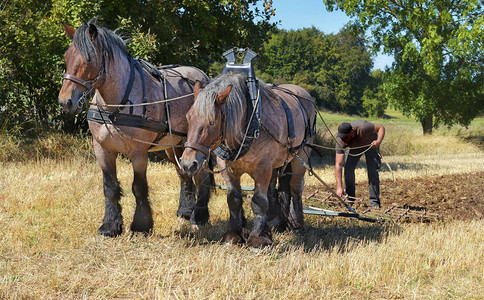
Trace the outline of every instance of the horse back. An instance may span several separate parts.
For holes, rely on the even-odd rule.
[[[202,71],[196,67],[192,66],[178,66],[174,67],[165,69],[168,78],[167,79],[171,81],[175,81],[182,80],[187,82],[193,86],[196,81],[200,81],[203,87],[209,82],[209,77]]]
[[[177,99],[169,102],[171,127],[172,126],[173,130],[185,133],[188,131],[188,124],[186,120],[186,115],[188,111],[194,103],[193,88],[196,81],[200,81],[203,87],[209,83],[209,77],[204,72],[197,68],[192,66],[178,66],[176,67],[164,68],[162,71],[165,77],[164,85],[165,85],[167,99]]]
[[[313,99],[309,93],[303,88],[297,85],[291,84],[282,84],[277,86],[273,91],[285,101],[291,109],[291,112],[295,118],[294,123],[300,122],[300,125],[303,125],[313,131],[316,117],[316,110]]]

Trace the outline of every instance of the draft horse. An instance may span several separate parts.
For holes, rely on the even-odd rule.
[[[237,72],[228,72],[217,77],[203,89],[196,83],[194,88],[195,102],[187,115],[189,125],[186,146],[181,159],[181,166],[186,174],[195,175],[206,166],[205,162],[212,153],[217,151],[221,145],[236,152],[248,137],[253,141],[245,155],[231,158],[232,160],[227,160],[217,157],[217,161],[227,186],[227,201],[230,213],[228,230],[224,235],[224,241],[230,243],[246,243],[255,247],[262,247],[273,243],[268,221],[278,216],[278,200],[270,186],[274,187],[274,182],[277,175],[277,169],[282,169],[289,164],[290,168],[290,179],[285,182],[293,202],[300,202],[295,206],[302,206],[301,197],[303,188],[305,168],[302,163],[294,158],[297,154],[303,161],[308,159],[309,154],[304,146],[306,142],[312,142],[315,118],[315,110],[311,97],[307,91],[297,85],[281,85],[274,89],[259,80],[258,104],[252,105],[249,99],[250,95],[246,84],[247,76]],[[251,203],[254,219],[253,227],[250,233],[245,229],[246,223],[242,207],[242,195],[240,179],[245,172],[254,180],[255,188]],[[254,134],[245,135],[257,114],[253,114],[255,106],[260,113],[260,120]],[[302,227],[302,208],[299,223]],[[290,210],[298,207],[293,206]]]
[[[149,150],[164,149],[170,161],[174,162],[182,153],[181,143],[188,130],[186,115],[193,103],[193,83],[200,82],[207,84],[209,80],[205,73],[194,67],[183,66],[161,69],[141,67],[140,61],[131,57],[122,38],[110,30],[96,24],[94,19],[75,30],[64,24],[67,36],[73,41],[65,54],[66,70],[58,101],[66,113],[77,114],[81,111],[90,94],[95,93],[87,115],[89,128],[92,134],[94,152],[103,175],[105,203],[105,212],[103,222],[98,230],[100,234],[107,236],[116,236],[122,233],[123,219],[119,202],[122,192],[116,173],[116,158],[122,152],[132,163],[134,175],[132,191],[136,199],[136,208],[130,229],[135,232],[149,233],[153,227],[152,213],[148,197],[148,187],[146,175]],[[192,178],[182,173],[175,163],[181,182],[178,215],[198,224],[206,223],[209,217],[207,206],[210,194],[209,173],[202,173],[195,177],[195,184]]]

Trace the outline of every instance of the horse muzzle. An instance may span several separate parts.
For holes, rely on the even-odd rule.
[[[78,101],[74,101],[72,98],[64,99],[59,98],[58,102],[63,109],[65,113],[74,115],[79,113],[81,110],[81,109],[78,104]]]
[[[205,156],[197,151],[193,149],[189,148],[185,148],[185,149],[182,156],[180,160],[180,166],[182,170],[182,171],[185,175],[192,176],[196,175],[200,170],[203,164],[204,159],[205,161]]]

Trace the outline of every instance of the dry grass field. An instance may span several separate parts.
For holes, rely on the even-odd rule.
[[[224,191],[216,191],[209,206],[211,214],[210,224],[193,233],[189,225],[175,217],[178,199],[178,180],[173,166],[163,163],[149,163],[148,176],[155,225],[153,234],[147,237],[140,235],[132,236],[128,229],[136,205],[130,188],[132,177],[131,165],[126,159],[118,158],[118,174],[125,193],[122,202],[125,233],[116,239],[98,236],[97,229],[101,224],[104,210],[101,174],[90,152],[88,142],[82,141],[72,146],[71,138],[55,136],[35,141],[35,151],[27,154],[16,150],[21,143],[3,136],[0,179],[0,299],[484,299],[484,220],[482,212],[462,218],[445,218],[442,222],[391,224],[374,224],[348,219],[306,216],[304,229],[294,232],[274,233],[274,245],[260,250],[220,243],[228,218]],[[484,203],[483,184],[484,151],[481,144],[473,139],[483,127],[480,123],[468,131],[439,134],[425,138],[409,130],[408,137],[395,130],[388,130],[386,141],[389,147],[384,158],[393,169],[397,182],[408,183],[425,178],[432,178],[433,188],[407,196],[423,201],[439,191],[439,179],[447,186],[453,183],[444,176],[468,176],[482,181],[463,182],[458,189],[467,189],[465,197],[458,193],[446,195],[459,206],[459,200],[465,202],[469,197],[478,203]],[[315,170],[329,185],[335,185],[332,165],[322,163]],[[357,191],[364,195],[366,175],[363,165],[357,172],[358,184]],[[383,191],[393,175],[384,166],[381,173]],[[399,194],[382,194],[383,202],[398,201]],[[321,188],[313,177],[307,176],[308,189]],[[401,144],[420,151],[400,152],[397,140],[402,140]],[[246,200],[246,212],[251,222],[250,202]],[[410,193],[411,185],[397,193]],[[244,185],[251,185],[249,178],[244,178]],[[388,123],[388,128],[403,126]],[[449,191],[459,190],[450,186]]]

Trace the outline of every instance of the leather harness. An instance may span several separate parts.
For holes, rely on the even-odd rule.
[[[121,113],[122,108],[121,106],[131,102],[129,98],[134,82],[136,69],[140,74],[142,85],[143,103],[147,103],[145,82],[143,69],[147,70],[152,75],[159,80],[162,85],[164,85],[164,75],[155,67],[146,61],[128,56],[128,59],[130,63],[130,77],[126,89],[119,107],[113,112],[104,110],[101,106],[94,108],[89,108],[87,112],[87,120],[103,124],[110,124],[118,126],[134,127],[148,130],[163,134],[161,138],[170,132],[176,135],[185,137],[186,133],[170,130],[170,126],[168,121],[161,121],[146,117],[146,106],[143,106],[143,111],[142,115],[137,115],[133,114],[133,106],[130,107],[129,114]],[[168,116],[168,112],[169,106],[165,102],[165,115]],[[160,67],[166,69],[174,67],[176,66],[174,65]],[[181,77],[185,80],[192,86],[192,83],[187,79],[182,76]],[[167,98],[166,92],[164,96],[166,100]]]
[[[216,155],[226,161],[232,161],[240,158],[247,154],[252,144],[259,136],[260,128],[268,132],[266,128],[261,125],[261,103],[257,97],[260,88],[251,62],[258,54],[249,49],[241,49],[233,48],[223,53],[223,56],[228,60],[222,74],[230,72],[239,72],[247,75],[248,98],[251,100],[247,102],[247,123],[245,127],[247,132],[243,144],[235,149],[230,149],[223,142],[212,152]],[[304,140],[300,145],[293,147],[292,144],[295,138],[294,122],[292,114],[290,109],[286,102],[280,96],[279,98],[282,106],[285,112],[288,129],[288,152],[293,155],[306,144],[307,136],[313,134],[314,130],[310,128],[309,121],[310,120],[308,112],[301,103],[299,97],[287,89],[277,88],[294,97],[303,113],[306,117],[305,122],[306,127]],[[240,53],[245,52],[245,56],[242,64],[237,64],[235,56],[236,51]],[[187,145],[208,155],[210,148],[202,147],[198,145]],[[248,118],[253,113],[256,118]]]

